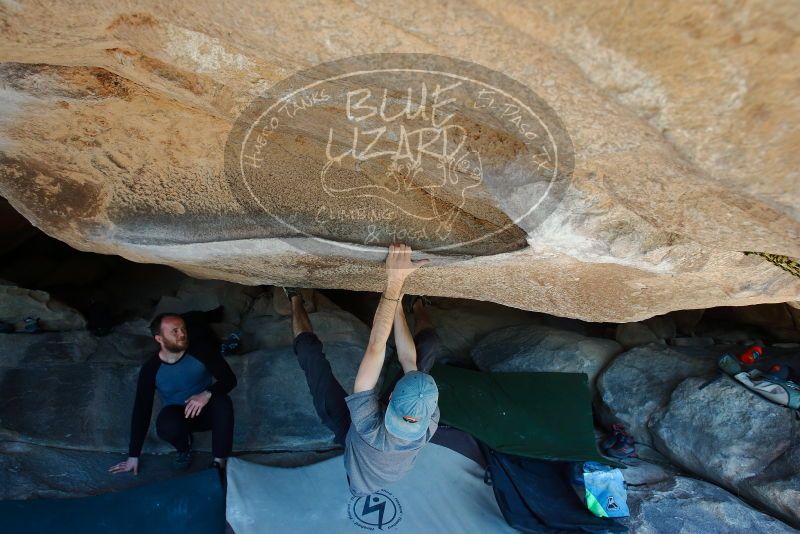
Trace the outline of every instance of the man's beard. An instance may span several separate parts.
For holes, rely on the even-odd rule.
[[[164,340],[163,344],[165,349],[173,353],[177,353],[186,350],[188,346],[188,339],[173,343],[169,341]]]

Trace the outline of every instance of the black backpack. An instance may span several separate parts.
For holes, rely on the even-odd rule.
[[[488,462],[485,481],[493,487],[496,499],[503,515],[510,526],[526,533],[606,532],[627,532],[627,528],[615,520],[594,516],[578,497],[570,482],[575,462],[540,460],[498,452],[483,445],[483,450]]]

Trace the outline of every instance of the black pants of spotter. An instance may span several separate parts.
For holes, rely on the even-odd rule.
[[[213,394],[198,416],[191,418],[185,418],[185,406],[179,405],[172,405],[164,407],[159,414],[156,423],[157,434],[162,439],[170,443],[179,451],[188,451],[190,447],[190,433],[212,430],[212,455],[217,458],[226,458],[230,456],[232,449],[234,421],[233,404],[228,394]]]
[[[350,413],[345,400],[348,395],[333,374],[330,364],[325,356],[322,343],[313,332],[303,332],[294,339],[294,351],[303,370],[312,396],[315,409],[322,423],[334,433],[334,442],[343,446],[351,422]],[[441,341],[433,328],[420,331],[414,338],[417,355],[417,368],[423,372],[429,372],[441,350]]]

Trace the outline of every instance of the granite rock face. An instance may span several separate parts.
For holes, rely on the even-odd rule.
[[[232,399],[238,410],[236,417],[251,424],[237,426],[235,430],[235,441],[241,450],[317,450],[336,447],[332,441],[333,435],[320,421],[314,409],[311,395],[306,384],[304,375],[291,348],[286,347],[281,349],[256,351],[245,355],[232,365],[240,380],[239,386],[232,392]],[[364,347],[340,342],[324,343],[324,350],[335,375],[346,391],[352,392],[354,379],[364,352]]]
[[[86,327],[86,321],[78,311],[54,299],[45,291],[27,289],[10,285],[0,285],[0,321],[14,326],[17,331],[21,331],[25,328],[23,322],[27,317],[38,318],[38,328],[47,331],[79,330]]]
[[[675,464],[759,503],[764,508],[796,525],[800,524],[800,475],[798,459],[800,455],[800,424],[791,411],[768,401],[738,385],[732,379],[724,378],[700,389],[704,379],[690,378],[682,382],[672,393],[669,404],[653,416],[649,423],[656,447]]]
[[[328,211],[311,187],[329,176],[314,166],[329,131],[331,106],[280,139],[282,157],[265,188],[278,193],[270,210],[289,225],[262,225],[267,217],[229,187],[224,148],[238,117],[249,104],[298,71],[320,63],[364,54],[410,52],[453,56],[505,74],[536,94],[557,118],[570,140],[575,167],[558,198],[548,197],[546,216],[534,226],[513,224],[507,238],[490,240],[457,253],[431,251],[432,265],[413,276],[408,292],[484,300],[591,321],[632,322],[673,310],[798,300],[800,281],[774,265],[741,251],[763,251],[799,257],[797,128],[800,104],[792,77],[774,75],[799,71],[796,49],[798,5],[790,0],[739,7],[683,1],[625,7],[613,1],[589,4],[551,0],[528,6],[510,2],[468,3],[456,10],[414,1],[398,9],[383,3],[316,3],[297,10],[246,2],[227,6],[207,0],[180,8],[164,2],[128,3],[75,2],[51,6],[10,2],[1,10],[0,67],[2,122],[0,126],[0,194],[35,226],[76,248],[174,266],[191,275],[252,284],[272,283],[378,291],[382,285],[381,247],[399,237],[418,249],[430,247],[430,236],[400,234],[410,222],[402,220],[356,251],[346,248],[381,222],[387,199],[377,199],[366,212],[361,202],[340,197],[353,175],[333,176],[338,185],[324,198],[338,206]],[[438,199],[454,207],[458,222],[443,243],[511,221],[532,193],[524,188],[470,189],[460,204],[449,185]],[[489,122],[470,123],[464,110],[465,130],[480,147],[484,174],[505,185],[526,174],[515,167],[519,133]],[[394,203],[419,218],[430,200],[407,182]],[[389,169],[365,163],[359,187],[384,187]],[[454,170],[469,178],[477,158]],[[418,169],[391,169],[406,176]]]
[[[663,345],[657,343],[637,347],[618,356],[597,379],[597,389],[601,399],[599,414],[608,427],[617,422],[622,422],[639,443],[652,444],[648,423],[653,413],[668,403],[672,392],[685,378],[692,376],[712,376],[716,366],[716,360],[711,357],[695,357],[678,352]]]
[[[364,348],[368,343],[370,331],[366,325],[351,314],[340,310],[319,311],[312,314],[313,326],[323,343],[338,342],[346,342]],[[260,349],[274,349],[292,346],[293,340],[291,318],[287,317],[278,318],[272,317],[256,317],[248,320],[243,326],[244,335],[242,340],[246,348],[254,346],[253,350]]]
[[[67,332],[46,332],[35,334],[14,333],[10,334],[0,334],[0,366],[12,367],[40,363],[67,362],[84,362],[98,350],[98,340],[86,331],[71,331]]]
[[[673,462],[718,482],[739,482],[755,476],[786,452],[792,442],[793,426],[791,411],[762,399],[729,379],[723,378],[700,390],[704,380],[697,378],[689,378],[681,383],[672,394],[669,404],[652,418],[650,425],[656,441],[656,448],[667,453]]]
[[[101,362],[110,363],[139,363],[145,361],[146,358],[159,350],[159,346],[151,336],[123,333],[115,333],[99,338],[96,342],[96,348],[92,355],[89,357],[89,361],[93,363]]]
[[[510,326],[485,336],[473,349],[471,355],[474,362],[481,370],[497,372],[557,372],[586,373],[589,379],[589,384],[594,384],[596,376],[613,358],[624,349],[614,340],[587,337],[577,333],[538,325]]]
[[[606,425],[621,421],[635,437],[646,457],[650,446],[663,456],[662,461],[668,461],[694,476],[716,484],[794,526],[800,525],[800,440],[800,424],[789,409],[772,403],[753,393],[726,376],[715,379],[716,355],[733,350],[729,345],[680,347],[669,348],[655,343],[635,348],[620,355],[603,371],[597,381],[599,396],[598,413]],[[701,504],[706,497],[698,496],[698,512],[707,505]],[[636,483],[636,471],[632,483]]]
[[[511,326],[536,324],[540,321],[536,314],[485,302],[478,302],[461,299],[455,300],[435,300],[426,310],[435,326],[443,347],[444,356],[448,361],[468,364],[472,362],[471,352],[484,337],[497,330]]]
[[[712,484],[691,478],[679,476],[651,486],[628,487],[628,503],[632,516],[625,521],[631,532],[643,533],[676,534],[688,532],[701,532],[710,534],[747,533],[753,532],[778,534],[797,532],[788,525],[749,506],[733,495]]]
[[[22,442],[0,441],[0,499],[72,498],[128,489],[140,485],[185,475],[172,468],[172,456],[143,455],[139,475],[135,476],[131,474],[113,475],[107,471],[109,467],[122,459],[122,455],[105,452],[90,452],[47,447]],[[191,472],[206,468],[211,459],[211,453],[196,455]]]
[[[129,439],[130,419],[136,387],[139,365],[122,365],[111,363],[38,363],[19,367],[0,367],[0,387],[5,392],[0,401],[0,435],[17,440],[52,446],[96,451],[125,450]]]
[[[634,347],[651,343],[658,342],[660,339],[646,324],[638,322],[632,323],[624,323],[617,326],[615,338],[626,350]]]

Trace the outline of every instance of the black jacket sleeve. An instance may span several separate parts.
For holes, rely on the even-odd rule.
[[[204,363],[216,380],[208,389],[212,394],[226,394],[236,387],[237,383],[236,377],[228,363],[219,352],[210,354],[208,353],[201,353],[197,356]]]
[[[131,422],[129,457],[139,457],[150,423],[155,392],[156,374],[160,365],[160,360],[157,355],[145,363],[140,370]]]
[[[182,315],[186,322],[189,339],[189,345],[187,352],[199,359],[208,369],[216,380],[208,389],[213,394],[228,394],[237,384],[237,380],[227,361],[221,355],[219,341],[206,321],[206,317],[203,313],[207,314],[210,312],[190,312]]]

